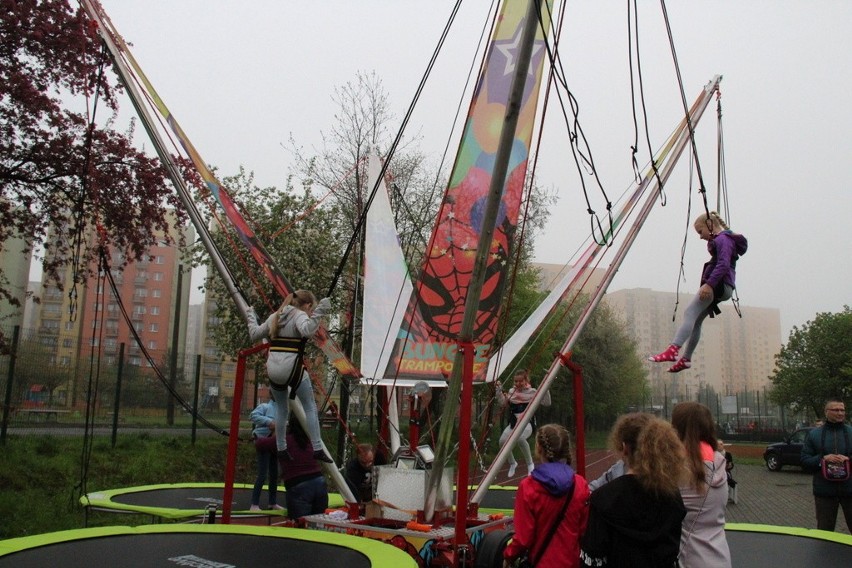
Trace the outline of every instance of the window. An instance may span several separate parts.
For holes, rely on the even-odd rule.
[[[66,338],[64,339],[63,340],[63,347],[68,348],[72,347],[72,341],[70,338]]]
[[[134,292],[134,297],[137,298],[145,298],[148,296],[148,292],[147,288],[137,287]]]
[[[155,259],[155,263],[159,265],[160,265],[164,264],[164,257],[161,255],[157,255]]]
[[[153,315],[159,315],[160,313],[160,308],[157,306],[154,306],[150,307],[150,313]]]
[[[147,310],[145,306],[135,306],[133,311],[134,315],[140,315],[145,314]]]
[[[151,323],[149,329],[152,332],[158,332],[159,325],[157,324],[159,323]]]
[[[154,281],[163,281],[163,273],[161,272],[154,272],[154,278],[153,276]]]
[[[161,290],[159,289],[153,289],[152,292],[152,297],[155,298],[160,298],[161,296]]]
[[[149,341],[147,346],[149,350],[150,349],[157,349],[157,345],[156,341]]]

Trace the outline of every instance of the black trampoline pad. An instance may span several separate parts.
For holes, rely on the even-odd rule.
[[[243,534],[196,533],[168,533],[164,534],[143,534],[109,535],[44,545],[27,549],[0,557],[0,568],[42,568],[48,566],[61,566],[65,568],[89,568],[93,566],[107,566],[121,568],[191,567],[196,568],[233,568],[251,566],[297,566],[301,568],[343,566],[350,568],[368,568],[372,566],[370,559],[363,553],[348,547],[305,540]]]
[[[731,552],[732,564],[733,568],[768,567],[782,566],[788,568],[828,566],[847,567],[852,566],[852,545],[819,538],[778,533],[726,530],[726,536]]]
[[[138,506],[164,508],[172,508],[182,510],[203,510],[212,503],[221,509],[223,503],[224,491],[223,487],[181,487],[179,488],[161,488],[129,492],[114,495],[111,500],[115,503]],[[248,510],[251,503],[251,489],[241,488],[233,488],[232,506],[233,510]]]
[[[497,509],[502,509],[510,511],[513,511],[515,504],[516,488],[510,489],[492,489],[487,492],[480,503],[480,508]]]

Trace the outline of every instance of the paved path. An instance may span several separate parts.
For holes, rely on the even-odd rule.
[[[816,523],[812,490],[812,475],[804,473],[797,467],[786,467],[779,472],[770,472],[763,466],[737,464],[733,472],[738,485],[738,503],[729,502],[726,517],[727,522],[738,523],[752,523],[802,527],[816,529]],[[846,523],[841,510],[839,511],[836,532],[850,534],[850,530]]]

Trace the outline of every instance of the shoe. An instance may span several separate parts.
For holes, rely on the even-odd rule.
[[[328,456],[326,454],[323,450],[315,450],[313,454],[313,458],[319,461],[326,463],[333,463],[333,460]]]
[[[271,511],[272,510],[281,511],[285,509],[283,506],[276,504],[274,504],[269,507]]]
[[[252,512],[261,512],[261,508],[257,505],[251,505],[249,511]]]
[[[682,371],[691,367],[691,360],[685,357],[681,357],[673,366],[668,369],[668,372],[672,373],[676,373]]]
[[[680,347],[672,344],[664,351],[656,355],[649,356],[648,360],[652,362],[661,362],[676,361],[677,359]]]
[[[281,461],[292,461],[292,457],[287,449],[286,448],[282,450],[278,450],[277,455],[278,459]]]
[[[517,463],[513,463],[509,465],[509,468],[507,476],[510,478],[514,476],[517,467]]]

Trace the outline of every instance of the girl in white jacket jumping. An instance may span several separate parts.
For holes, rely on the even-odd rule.
[[[254,342],[267,338],[271,342],[266,365],[271,388],[276,392],[275,400],[277,413],[275,434],[279,459],[288,461],[292,458],[287,450],[286,427],[289,416],[289,398],[298,398],[302,405],[306,416],[306,429],[312,444],[315,459],[328,463],[333,461],[324,453],[320,432],[317,409],[311,381],[303,363],[305,344],[319,329],[321,319],[331,311],[331,303],[327,297],[318,303],[313,293],[305,290],[297,290],[288,296],[280,307],[263,323],[259,325],[256,313],[250,307],[247,314],[249,335]]]

